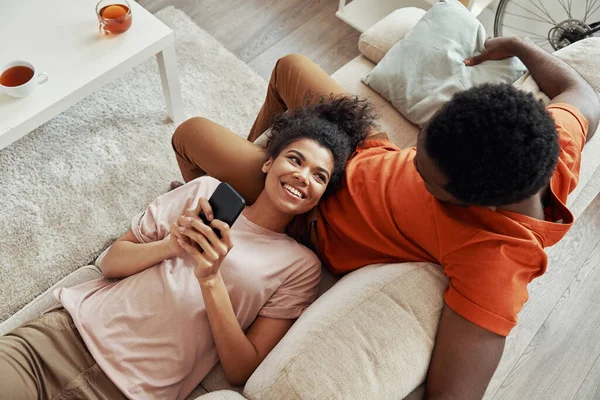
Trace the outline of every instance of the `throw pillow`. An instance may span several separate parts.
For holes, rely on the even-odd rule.
[[[391,48],[407,34],[426,13],[423,9],[415,7],[408,7],[396,10],[378,22],[362,34],[359,39],[358,47],[361,54],[376,64],[380,62]]]
[[[483,51],[486,38],[485,30],[477,18],[457,0],[442,0],[431,8],[405,37],[393,46],[377,66],[363,78],[363,82],[391,102],[393,106],[414,124],[421,125],[427,122],[436,111],[456,93],[474,86],[485,83],[512,83],[527,70],[517,58],[494,61],[487,61],[476,66],[468,67],[463,63],[465,59]]]

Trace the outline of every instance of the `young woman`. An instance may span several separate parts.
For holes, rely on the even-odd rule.
[[[368,103],[347,97],[337,97],[280,117],[274,122],[271,139],[263,156],[264,188],[231,227],[213,218],[208,199],[219,183],[214,177],[200,177],[159,197],[142,213],[133,218],[131,228],[100,257],[99,264],[105,277],[70,288],[60,289],[55,293],[64,308],[52,311],[0,338],[0,386],[6,398],[81,398],[184,399],[220,359],[230,384],[242,385],[314,299],[320,278],[320,262],[312,252],[284,233],[293,218],[314,208],[323,195],[333,192],[341,182],[347,160],[366,134],[373,121]],[[211,224],[209,228],[197,215],[203,210]],[[220,229],[222,238],[217,237],[210,227]]]

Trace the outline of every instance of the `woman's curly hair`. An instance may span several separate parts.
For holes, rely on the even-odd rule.
[[[328,149],[332,153],[334,161],[334,168],[325,195],[329,195],[339,188],[344,175],[346,163],[355,150],[364,140],[369,132],[370,128],[375,126],[375,116],[374,108],[368,100],[360,99],[356,96],[344,94],[326,98],[322,96],[316,104],[308,104],[297,110],[283,114],[275,118],[266,148],[267,157],[276,158],[283,149],[290,144],[302,139],[309,139]]]

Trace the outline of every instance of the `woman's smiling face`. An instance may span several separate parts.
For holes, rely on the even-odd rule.
[[[334,161],[332,152],[311,139],[301,139],[286,145],[275,159],[271,158],[264,164],[262,169],[266,174],[265,189],[273,204],[281,211],[287,214],[296,215],[307,212],[316,206],[326,189],[333,171]]]

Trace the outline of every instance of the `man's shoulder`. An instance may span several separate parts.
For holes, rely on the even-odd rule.
[[[581,113],[577,107],[566,103],[552,103],[546,106],[546,110],[554,120],[559,138],[561,149],[565,146],[566,142],[575,142],[580,151],[584,146],[588,130],[588,121]]]
[[[538,225],[543,222],[524,215],[481,207],[468,207],[452,206],[438,203],[439,210],[436,211],[436,224],[439,231],[449,233],[439,239],[445,242],[442,258],[457,253],[469,252],[475,255],[483,252],[500,255],[515,249],[530,249],[538,248],[543,251],[541,238]]]
[[[346,174],[350,180],[354,174],[358,174],[377,178],[379,184],[383,184],[392,178],[397,177],[401,180],[407,177],[400,177],[407,173],[415,176],[419,176],[413,165],[413,159],[417,149],[413,147],[401,149],[397,146],[388,140],[367,140],[364,145],[358,148],[349,161]]]

